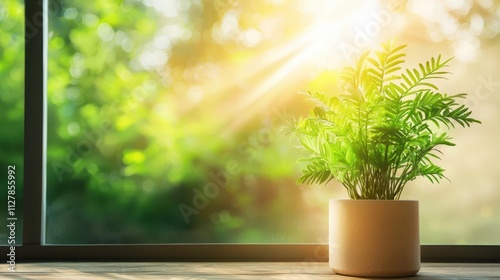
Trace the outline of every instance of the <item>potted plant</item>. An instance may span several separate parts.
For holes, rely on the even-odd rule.
[[[406,183],[422,175],[434,183],[444,178],[444,170],[433,162],[440,158],[439,146],[453,146],[452,138],[446,132],[457,124],[463,127],[480,122],[471,117],[471,109],[457,102],[467,94],[448,95],[440,92],[433,80],[446,78],[446,68],[451,59],[443,60],[440,55],[422,63],[413,69],[402,68],[405,61],[404,45],[396,45],[392,42],[382,45],[382,50],[362,54],[354,66],[344,68],[340,75],[340,87],[331,94],[309,91],[306,95],[315,105],[307,116],[290,120],[289,131],[307,153],[307,157],[300,159],[307,164],[297,183],[320,184],[336,179],[344,186],[351,200],[330,200],[329,263],[334,272],[345,275],[371,277],[397,277],[414,275],[420,270],[420,251],[418,209],[418,201],[405,201],[399,200]]]

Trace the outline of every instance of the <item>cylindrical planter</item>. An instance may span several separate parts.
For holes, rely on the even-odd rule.
[[[329,266],[337,274],[362,277],[402,277],[415,275],[420,269],[420,250],[418,201],[368,200],[337,200],[331,199],[329,206]]]

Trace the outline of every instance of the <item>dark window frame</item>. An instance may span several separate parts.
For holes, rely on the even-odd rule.
[[[25,0],[25,105],[24,198],[22,244],[15,249],[18,261],[67,261],[71,260],[92,261],[228,261],[328,261],[328,244],[156,244],[106,245],[43,245],[45,220],[43,214],[45,195],[45,135],[44,127],[46,112],[45,94],[47,73],[45,68],[47,57],[47,26],[48,0]],[[500,262],[500,245],[421,245],[422,262]],[[1,246],[0,251],[5,260],[10,246]]]

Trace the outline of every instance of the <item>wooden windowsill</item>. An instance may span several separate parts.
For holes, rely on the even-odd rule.
[[[167,262],[44,262],[16,264],[16,272],[8,272],[6,265],[0,272],[0,279],[125,279],[130,280],[157,279],[197,279],[284,279],[363,279],[337,275],[333,273],[325,262]],[[421,271],[415,277],[403,278],[407,279],[482,279],[500,279],[500,263],[491,264],[485,263],[422,263]]]

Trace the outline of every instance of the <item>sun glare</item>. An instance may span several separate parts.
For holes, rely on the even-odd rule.
[[[211,37],[221,46],[234,43],[241,45],[224,57],[214,52],[214,57],[221,57],[215,62],[217,69],[216,75],[207,75],[203,78],[192,69],[187,69],[187,76],[197,76],[196,84],[190,83],[183,86],[177,86],[178,90],[186,87],[186,97],[190,100],[178,108],[180,116],[187,116],[195,112],[220,116],[215,127],[217,131],[230,134],[253,120],[256,116],[276,107],[277,103],[292,96],[297,92],[308,88],[300,88],[299,81],[303,85],[314,80],[325,71],[330,71],[346,64],[348,58],[342,51],[342,46],[351,43],[353,35],[347,31],[358,25],[361,31],[368,20],[373,20],[373,14],[379,7],[376,1],[351,2],[324,0],[270,2],[266,4],[257,2],[250,5],[255,16],[255,21],[243,22],[241,16],[248,11],[236,6],[220,16],[220,20],[213,25]],[[207,108],[207,100],[221,99],[225,102],[213,103]],[[275,9],[269,8],[269,4],[276,5]]]
[[[315,0],[317,1],[303,1],[299,3],[299,8],[309,26],[297,30],[293,39],[277,45],[263,56],[258,54],[250,63],[260,65],[256,68],[248,65],[253,71],[252,75],[257,75],[258,71],[270,67],[274,61],[268,58],[275,56],[280,58],[279,67],[274,66],[274,72],[263,77],[232,107],[231,114],[239,118],[230,117],[231,123],[225,130],[233,130],[243,124],[260,111],[265,110],[284,95],[294,94],[293,90],[280,90],[279,83],[287,84],[298,76],[307,76],[311,79],[325,71],[337,68],[343,64],[346,60],[339,48],[340,43],[344,40],[342,30],[349,26],[356,25],[361,25],[370,19],[369,11],[374,9],[373,4],[363,6],[358,3],[353,3],[342,1]],[[275,97],[264,99],[269,102],[262,102],[265,95],[271,95]],[[288,56],[282,60],[284,54]]]

